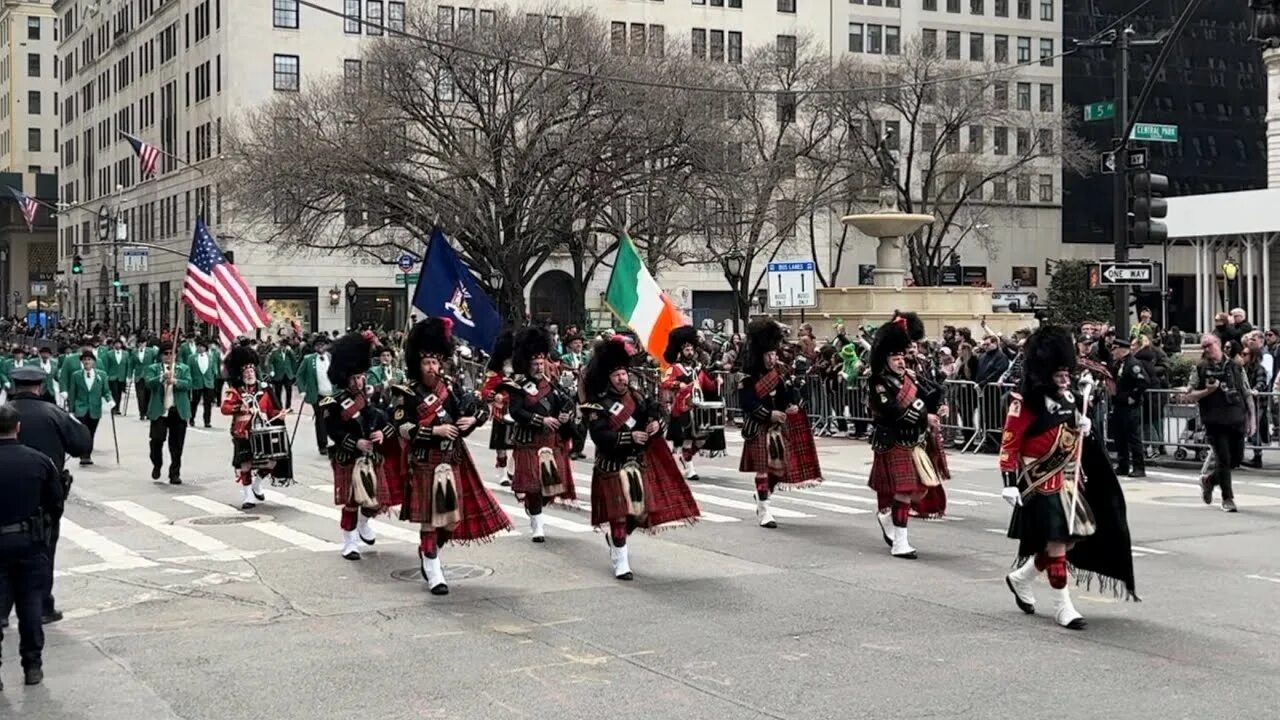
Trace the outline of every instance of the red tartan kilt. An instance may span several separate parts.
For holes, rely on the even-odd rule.
[[[562,442],[557,433],[551,432],[538,435],[532,444],[516,446],[513,450],[514,470],[511,489],[518,496],[534,493],[541,494],[542,490],[539,472],[538,450],[543,447],[550,447],[555,454],[557,468],[566,489],[557,498],[568,501],[576,500],[576,493],[573,476],[573,469],[568,447]],[[548,501],[554,498],[544,497]]]
[[[335,462],[331,462],[334,480],[334,505],[345,506],[351,504],[352,478],[354,465],[341,465]],[[377,494],[381,507],[385,509],[391,505],[392,494],[385,470],[384,463],[380,462],[375,464],[375,469],[377,481]]]
[[[951,478],[941,430],[940,420],[935,416],[929,416],[929,429],[927,446],[927,452],[940,479],[947,480]]]
[[[646,516],[638,525],[642,528],[655,530],[665,525],[694,523],[700,516],[700,509],[669,448],[664,442],[656,441],[648,446],[642,462]],[[630,510],[616,471],[608,473],[596,469],[592,479],[592,524],[597,527],[626,520]]]
[[[803,413],[788,414],[783,433],[783,443],[785,447],[784,464],[785,471],[779,482],[784,485],[810,485],[822,481],[821,467],[807,416]],[[767,448],[767,432],[763,430],[746,442],[739,468],[741,472],[760,473],[769,472]]]
[[[881,496],[891,496],[897,494],[915,494],[925,492],[928,488],[920,481],[912,457],[912,447],[895,446],[887,450],[874,452],[873,462],[867,485]]]
[[[458,487],[463,518],[450,535],[450,541],[462,543],[486,539],[498,533],[512,528],[512,522],[500,506],[493,494],[484,486],[468,450],[464,446],[452,465],[455,481]],[[428,523],[432,515],[430,488],[434,477],[434,471],[444,455],[438,450],[433,450],[425,463],[410,463],[408,521],[416,523]]]
[[[410,482],[409,471],[407,464],[407,454],[398,442],[394,448],[389,448],[390,452],[385,456],[383,467],[389,491],[389,497],[388,506],[399,506],[404,503],[406,486]]]

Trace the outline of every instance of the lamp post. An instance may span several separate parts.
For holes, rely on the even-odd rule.
[[[488,279],[489,286],[494,293],[499,312],[505,322],[507,315],[503,296],[501,292],[504,284],[504,276],[500,269],[494,267]]]
[[[734,250],[723,259],[724,268],[729,280],[732,292],[733,308],[733,313],[735,332],[740,330],[742,326],[740,284],[746,257]]]
[[[353,279],[349,279],[344,288],[347,301],[348,312],[347,313],[347,320],[348,330],[354,324],[355,314],[355,304],[359,290],[359,286]]]
[[[1228,257],[1221,266],[1226,283],[1226,288],[1225,297],[1227,306],[1226,310],[1229,312],[1235,303],[1234,292],[1234,285],[1239,272],[1239,266],[1233,258]]]

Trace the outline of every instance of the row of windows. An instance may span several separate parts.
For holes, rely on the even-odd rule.
[[[988,200],[986,189],[990,187],[990,200],[1000,202],[1012,200],[1023,203],[1032,202],[1033,179],[1037,185],[1036,201],[1043,203],[1054,203],[1054,176],[1050,174],[1004,176],[984,181],[982,175],[978,173],[965,174],[946,172],[940,172],[932,177],[928,194],[942,200],[959,200],[963,191],[967,193],[969,200]],[[1014,197],[1010,198],[1010,184],[1014,186]]]
[[[1039,19],[1043,21],[1053,21],[1055,17],[1054,6],[1054,0],[1038,0],[1039,8]],[[1016,18],[1027,20],[1032,19],[1032,10],[1033,0],[1016,0]],[[1010,16],[1010,0],[992,0],[994,16],[1006,18]],[[986,0],[968,0],[969,14],[981,16],[986,13]],[[945,11],[954,14],[961,13],[962,0],[945,0]],[[939,6],[938,0],[923,0],[923,10],[928,11],[937,11]],[[861,4],[861,0],[850,0],[851,3]]]
[[[959,129],[949,134],[943,142],[944,154],[957,154],[962,152],[979,154],[987,152],[986,139],[989,131],[992,143],[991,153],[998,156],[1010,155],[1010,135],[1014,141],[1014,153],[1019,156],[1042,155],[1052,155],[1055,147],[1052,129],[1039,129],[1035,131],[1034,144],[1032,130],[1028,128],[1013,128],[1001,125],[988,128],[981,125],[971,125],[964,128],[967,143],[962,151],[962,138]],[[886,148],[893,151],[901,151],[900,120],[888,120],[869,124],[865,130],[866,137],[885,137]],[[938,144],[938,126],[934,123],[920,123],[922,152],[932,153]]]
[[[962,35],[961,31],[944,31],[943,57],[950,60],[962,60]],[[975,62],[985,62],[987,58],[986,51],[986,34],[978,32],[969,32],[968,59]],[[1010,35],[997,34],[993,36],[993,58],[996,63],[1008,63],[1010,59],[1009,55]],[[1016,64],[1023,64],[1032,62],[1033,38],[1026,36],[1016,36]],[[1054,40],[1050,38],[1040,38],[1038,43],[1040,66],[1050,67],[1054,65]],[[922,30],[922,43],[926,52],[938,53],[939,30],[926,28]]]
[[[628,22],[611,22],[611,52],[616,55],[646,56],[660,58],[665,56],[665,27],[660,24],[630,23],[629,28],[630,32],[628,36]]]
[[[390,1],[385,3],[385,18],[383,0],[344,0],[344,32],[351,34],[364,34],[378,36],[383,34],[384,28],[394,31],[403,32],[405,28],[405,3]],[[295,23],[292,27],[297,27],[297,3],[293,2],[293,19]],[[281,0],[276,0],[276,6],[281,5]],[[439,6],[441,10],[449,6]]]

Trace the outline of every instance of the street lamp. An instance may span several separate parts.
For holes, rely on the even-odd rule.
[[[331,307],[335,307],[340,303],[341,297],[341,291],[336,285],[328,291],[329,302]]]
[[[1234,290],[1234,284],[1239,272],[1239,266],[1233,258],[1228,257],[1221,267],[1227,283],[1225,297],[1228,306],[1235,305]],[[1226,310],[1232,309],[1229,306]]]
[[[733,314],[735,331],[739,330],[742,322],[739,283],[745,264],[745,257],[737,251],[733,251],[724,257],[723,261],[725,270],[730,282],[733,300]]]

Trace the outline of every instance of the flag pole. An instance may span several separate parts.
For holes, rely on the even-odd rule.
[[[160,145],[156,144],[146,143],[156,150],[162,156],[170,158],[181,164],[194,170],[201,174],[205,174],[203,169],[163,149]],[[146,141],[138,137],[124,131],[119,131],[120,136],[127,140],[131,137],[145,143]],[[150,177],[154,178],[160,173],[156,172]]]

